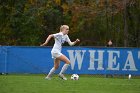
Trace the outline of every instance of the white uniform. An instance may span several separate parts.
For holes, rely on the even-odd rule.
[[[54,34],[53,35],[55,39],[55,43],[53,47],[51,52],[52,56],[52,58],[56,58],[61,56],[62,55],[61,51],[62,47],[62,45],[64,42],[68,42],[70,45],[71,42],[68,36],[69,35],[65,35],[61,32]]]

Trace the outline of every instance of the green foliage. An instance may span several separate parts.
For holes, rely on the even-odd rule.
[[[114,0],[116,1],[110,0],[20,0],[20,2],[17,0],[1,0],[0,3],[1,3],[0,8],[0,44],[3,45],[27,45],[29,46],[40,45],[40,43],[44,42],[47,36],[50,34],[54,33],[59,32],[59,29],[60,25],[65,24],[69,25],[71,30],[69,34],[71,39],[74,40],[78,38],[82,39],[80,45],[87,46],[105,46],[108,40],[112,38],[115,47],[121,47],[126,46],[124,43],[126,39],[127,41],[127,47],[140,47],[140,27],[139,29],[140,23],[140,1],[138,0],[126,0],[126,6],[124,4],[125,0]],[[53,45],[53,41],[48,44]],[[127,30],[126,32],[125,27],[126,25]],[[125,7],[126,7],[126,11],[125,12]],[[124,22],[126,21],[127,23]]]

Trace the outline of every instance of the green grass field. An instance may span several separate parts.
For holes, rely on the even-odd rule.
[[[60,79],[56,76],[54,76],[52,80],[45,80],[44,77],[46,76],[42,75],[32,75],[28,74],[30,75],[0,75],[0,93],[140,93],[140,79],[130,79],[130,80],[122,78],[103,78],[105,77],[100,78],[92,76],[80,76],[80,80],[76,81],[74,81],[70,80],[70,75],[67,75],[68,80],[66,81],[64,81]]]

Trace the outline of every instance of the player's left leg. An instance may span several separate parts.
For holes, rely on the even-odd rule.
[[[56,70],[58,69],[60,64],[60,60],[56,58],[55,60],[54,58],[54,66],[50,71],[46,78],[46,79],[51,80],[51,78],[55,71]]]
[[[60,55],[62,56],[58,57],[58,59],[64,62],[65,62],[65,63],[62,68],[59,74],[59,78],[60,76],[63,80],[67,80],[67,79],[63,74],[67,69],[70,63],[70,60],[64,55]]]

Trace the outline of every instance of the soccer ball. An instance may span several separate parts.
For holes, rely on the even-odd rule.
[[[77,74],[72,74],[71,76],[71,80],[79,80],[79,75]]]

